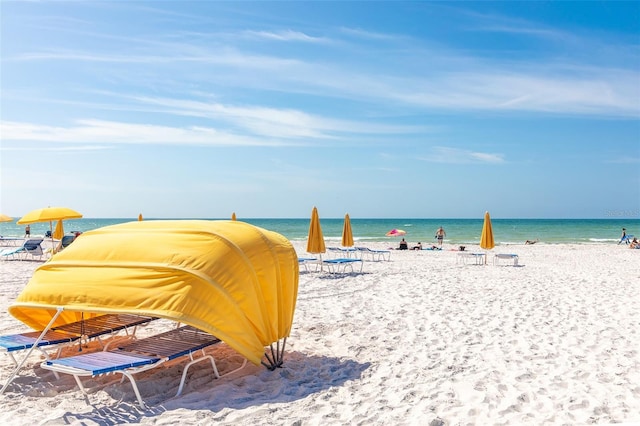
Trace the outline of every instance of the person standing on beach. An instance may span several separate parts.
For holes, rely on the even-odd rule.
[[[442,246],[444,238],[445,236],[446,238],[446,233],[443,227],[439,227],[439,228],[436,232],[435,236],[437,239],[440,246]]]
[[[25,237],[30,237],[30,225],[26,225],[25,230]]]

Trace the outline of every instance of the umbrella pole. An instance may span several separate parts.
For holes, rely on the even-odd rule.
[[[55,247],[53,235],[52,221],[49,221],[50,225],[50,229],[51,245],[51,255],[55,254]]]

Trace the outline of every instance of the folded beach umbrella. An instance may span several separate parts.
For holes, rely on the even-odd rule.
[[[321,227],[318,212],[316,207],[313,207],[312,213],[308,235],[307,252],[317,254],[325,253],[326,251],[325,243]]]
[[[231,218],[231,220],[236,221],[237,219],[236,214],[237,213],[233,212]]]
[[[143,220],[143,216],[141,212],[138,216],[138,221],[142,221]]]
[[[129,313],[169,319],[196,327],[219,338],[256,365],[262,364],[271,369],[282,365],[286,339],[291,331],[298,290],[298,263],[296,251],[288,240],[280,234],[239,221],[171,220],[129,222],[88,231],[37,269],[23,290],[9,308],[11,315],[36,330],[93,317],[101,313]]]
[[[63,220],[58,220],[54,231],[52,235],[53,238],[56,239],[61,240],[64,236]]]
[[[345,247],[352,247],[354,244],[353,236],[352,231],[350,220],[350,218],[348,214],[346,214],[344,220],[342,235],[342,246]]]
[[[484,216],[484,221],[480,241],[480,247],[486,250],[492,249],[495,245],[490,216],[488,210]],[[485,264],[486,262],[486,255],[485,257]]]

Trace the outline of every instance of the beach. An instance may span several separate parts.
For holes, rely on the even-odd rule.
[[[462,263],[453,244],[445,244],[443,251],[392,251],[390,261],[365,261],[362,272],[332,274],[301,269],[297,304],[291,335],[287,341],[283,368],[272,371],[252,364],[222,379],[211,380],[211,369],[196,364],[182,396],[174,397],[185,363],[169,364],[136,376],[148,409],[140,409],[129,382],[114,376],[83,379],[89,394],[85,398],[70,375],[56,379],[52,373],[39,367],[43,357],[34,353],[0,400],[0,423],[16,425],[207,424],[368,425],[539,425],[640,424],[640,251],[613,244],[502,244],[487,252],[487,264]],[[24,331],[26,327],[8,314],[7,309],[39,265],[40,261],[0,261],[0,335]],[[218,344],[210,349],[221,373],[235,368],[241,360],[230,348]],[[10,357],[0,354],[0,376],[3,384],[13,367]],[[503,260],[500,265],[493,265],[494,253],[519,254],[518,266]],[[153,334],[169,324],[159,321],[137,330],[140,336]],[[292,241],[299,255],[306,257],[304,241]],[[373,249],[389,249],[389,243],[373,242],[366,244]],[[478,246],[467,246],[467,252],[483,252]]]

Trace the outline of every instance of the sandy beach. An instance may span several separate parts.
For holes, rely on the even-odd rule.
[[[392,251],[391,261],[365,262],[362,273],[331,274],[301,270],[293,331],[287,343],[284,368],[273,371],[251,364],[233,375],[212,381],[210,368],[195,366],[182,396],[174,397],[184,364],[172,364],[138,375],[138,384],[149,409],[141,410],[129,383],[114,375],[84,380],[89,396],[85,398],[70,375],[56,379],[51,372],[38,367],[43,357],[34,354],[0,400],[0,423],[18,425],[207,424],[382,425],[537,425],[640,424],[640,250],[629,250],[625,245],[601,244],[542,244],[499,246],[490,252],[487,266],[458,262],[457,253],[445,244],[444,251]],[[0,335],[24,331],[25,327],[6,312],[41,261],[0,261]],[[222,374],[242,362],[232,349],[219,344],[210,349]],[[493,253],[518,253],[520,266],[492,265]],[[140,336],[151,334],[171,325],[159,320],[137,331]],[[0,355],[2,384],[13,369],[9,356]],[[305,245],[295,242],[296,251],[304,257]],[[371,248],[388,249],[387,243],[370,243]],[[467,247],[467,251],[479,251],[479,247]]]

